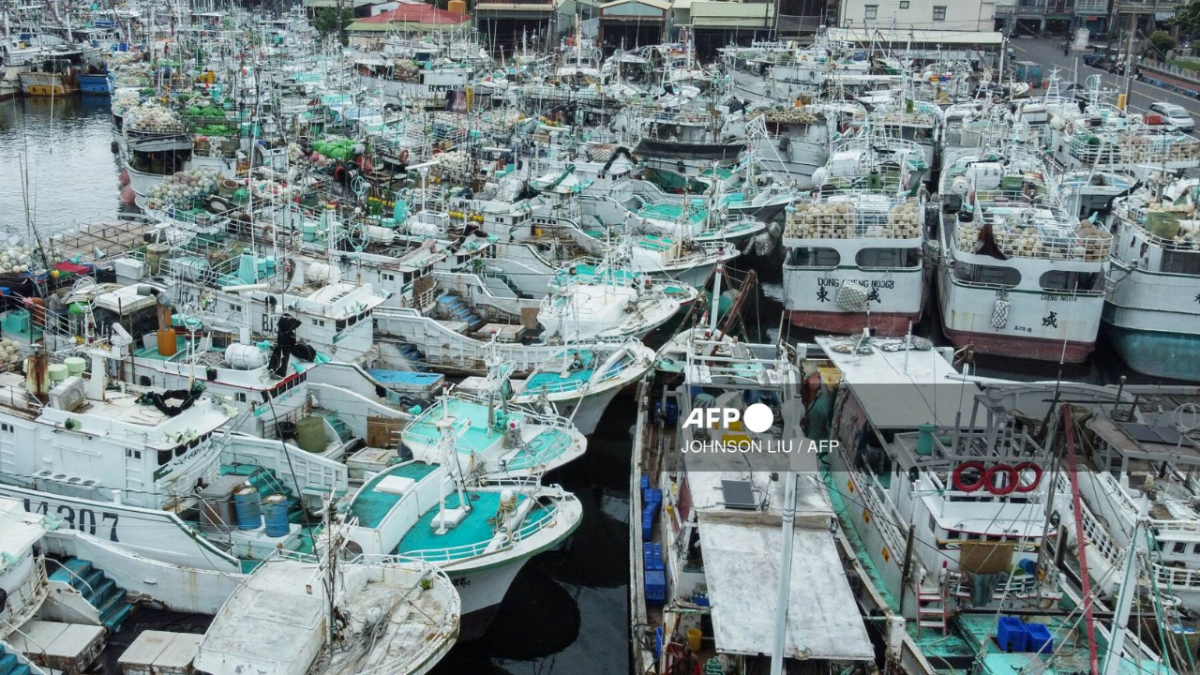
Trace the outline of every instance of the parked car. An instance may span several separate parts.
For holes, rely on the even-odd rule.
[[[1195,123],[1190,113],[1180,105],[1170,103],[1156,102],[1148,106],[1149,113],[1160,115],[1164,124],[1170,129],[1191,133],[1195,128]]]
[[[1101,54],[1085,54],[1083,57],[1083,61],[1085,65],[1098,68],[1103,68],[1104,58]]]

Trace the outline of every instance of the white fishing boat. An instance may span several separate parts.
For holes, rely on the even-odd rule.
[[[963,150],[947,156],[939,190],[944,200],[940,236],[942,261],[938,269],[938,297],[944,333],[956,347],[971,345],[976,353],[1046,361],[1082,362],[1094,351],[1104,299],[1104,279],[1113,238],[1107,230],[1079,220],[1065,210],[1042,159],[1030,151],[1011,146],[1003,150]]]
[[[867,326],[885,335],[902,335],[922,317],[928,273],[923,250],[925,239],[925,202],[920,189],[924,172],[921,148],[910,141],[881,140],[871,142],[866,136],[852,138],[836,147],[826,166],[813,177],[817,197],[810,203],[798,202],[788,215],[782,242],[787,251],[783,264],[784,306],[792,323],[801,328],[856,334]]]
[[[1109,271],[1103,318],[1107,335],[1123,361],[1135,371],[1159,377],[1200,382],[1200,368],[1190,356],[1200,336],[1200,225],[1195,212],[1200,181],[1190,178],[1172,178],[1156,173],[1146,184],[1128,196],[1117,200],[1111,222],[1115,239]]]
[[[370,673],[380,675],[422,675],[430,671],[454,645],[458,635],[461,607],[458,593],[447,576],[430,563],[400,558],[370,557],[333,560],[342,551],[336,549],[320,560],[281,555],[261,563],[225,602],[206,631],[191,666],[198,672],[210,675],[233,675],[250,671],[264,675],[350,675]]]
[[[441,463],[405,462],[387,468],[370,479],[351,497],[347,511],[349,549],[370,557],[396,555],[432,563],[446,573],[460,593],[463,617],[460,639],[469,640],[483,634],[518,572],[532,557],[563,544],[580,523],[583,509],[577,498],[557,486],[540,486],[536,477],[516,481],[490,480],[481,483],[469,477],[470,468],[456,456],[457,431],[452,418],[439,426]]]

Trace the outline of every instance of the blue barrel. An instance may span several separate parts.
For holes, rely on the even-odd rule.
[[[245,530],[254,530],[261,526],[261,513],[260,496],[256,488],[248,485],[237,490],[234,494],[234,503],[238,529]]]
[[[281,537],[287,535],[291,529],[288,517],[288,505],[285,495],[272,494],[262,500],[262,512],[265,525],[265,534],[269,537]]]

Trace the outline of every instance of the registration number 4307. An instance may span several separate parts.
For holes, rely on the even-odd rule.
[[[99,536],[103,537],[104,528],[108,529],[108,540],[119,543],[117,528],[119,520],[119,514],[105,511],[98,512],[88,508],[77,508],[67,504],[58,504],[53,507],[46,501],[34,502],[27,498],[23,500],[26,512],[51,516],[62,521],[70,528],[95,537],[100,532]]]

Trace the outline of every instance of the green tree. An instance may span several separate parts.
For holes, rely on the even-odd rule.
[[[1175,17],[1171,22],[1171,26],[1178,29],[1180,36],[1185,39],[1192,39],[1200,36],[1200,0],[1192,0],[1184,6],[1176,10]]]
[[[1149,57],[1159,60],[1166,60],[1168,52],[1176,47],[1177,42],[1170,34],[1164,31],[1156,31],[1149,36]]]
[[[322,37],[326,38],[332,34],[342,34],[344,28],[354,22],[355,17],[353,9],[345,8],[341,10],[341,18],[339,22],[338,10],[334,8],[322,8],[317,12],[313,24]]]

